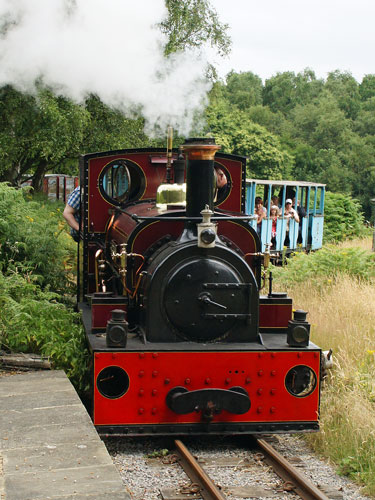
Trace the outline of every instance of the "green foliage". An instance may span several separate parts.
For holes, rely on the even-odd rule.
[[[330,148],[341,142],[345,138],[345,134],[350,128],[350,122],[346,120],[344,112],[340,109],[336,100],[329,94],[323,94],[320,98],[309,104],[296,106],[292,114],[296,136],[301,138],[316,148]]]
[[[290,151],[294,158],[293,177],[299,180],[311,181],[312,182],[316,181],[316,179],[320,178],[321,173],[321,165],[317,161],[317,153],[315,148],[309,145],[302,141],[296,141],[293,147]]]
[[[110,150],[144,146],[147,138],[143,131],[144,125],[144,120],[140,117],[134,117],[134,119],[127,118],[119,111],[108,107],[100,100],[98,96],[91,95],[86,98],[85,108],[89,115],[89,122],[82,142],[84,146],[81,146],[82,152],[86,153],[90,152]]]
[[[249,120],[245,111],[235,110],[226,100],[223,96],[222,90],[219,86],[214,88],[212,95],[212,104],[207,110],[207,120],[210,132],[216,139],[217,143],[221,145],[221,151],[229,153],[237,154],[249,157],[250,162],[250,172],[247,174],[251,177],[281,179],[289,176],[292,164],[291,158],[288,154],[282,147],[277,137],[269,132],[263,127]]]
[[[340,272],[362,280],[373,280],[375,276],[375,254],[367,252],[358,248],[340,248],[333,244],[325,244],[320,251],[308,254],[298,253],[288,260],[288,265],[284,268],[277,267],[273,269],[275,277],[281,282],[288,286],[298,283],[309,282],[321,283],[322,278],[332,281]],[[366,230],[363,217],[359,203],[347,195],[336,193],[326,192],[325,203],[324,230],[324,241],[334,243],[341,242],[348,239],[365,236]]]
[[[354,123],[354,130],[361,136],[375,135],[375,96],[370,98],[364,102],[358,114]]]
[[[355,119],[356,116],[360,107],[360,97],[359,84],[349,72],[341,72],[338,70],[330,73],[329,72],[325,87],[329,90],[336,99],[340,108],[345,114],[347,118]]]
[[[336,193],[326,192],[325,203],[324,230],[324,242],[337,242],[356,237],[364,236],[365,232],[364,219],[359,202],[347,195]]]
[[[48,291],[44,291],[33,281],[32,276],[22,275],[17,272],[10,272],[7,276],[0,272],[0,305],[2,312],[0,319],[0,341],[3,348],[18,352],[38,353],[50,359],[55,369],[63,369],[79,390],[83,390],[87,382],[88,353],[79,315],[58,302],[59,298],[57,294]]]
[[[360,96],[363,101],[365,101],[374,97],[375,97],[375,75],[373,74],[369,74],[364,76],[362,81],[360,85],[359,86],[359,90]]]
[[[2,119],[0,123],[0,180],[8,180],[14,183],[20,182],[24,173],[34,172],[35,184],[38,188],[45,172],[56,165],[64,159],[78,156],[84,133],[88,124],[89,115],[84,108],[63,97],[54,95],[50,90],[39,85],[36,96],[23,94],[9,86],[0,88],[0,106]]]
[[[9,86],[0,88],[0,110],[4,118],[0,123],[0,180],[8,181],[15,185],[20,184],[25,174],[32,177],[34,187],[39,190],[44,173],[57,169],[61,173],[71,173],[73,164],[77,174],[79,154],[100,150],[139,146],[144,144],[146,137],[143,131],[143,119],[137,115],[133,119],[125,118],[121,112],[114,110],[103,104],[97,96],[89,95],[84,105],[75,104],[70,100],[53,94],[51,90],[39,84],[36,96],[23,94]]]
[[[375,75],[366,75],[360,85],[349,72],[332,71],[325,81],[317,78],[312,70],[306,69],[300,73],[289,72],[279,73],[266,80],[262,88],[262,101],[259,101],[260,81],[252,72],[237,73],[231,72],[226,81],[216,84],[210,96],[210,106],[208,110],[208,123],[214,134],[218,134],[226,152],[241,152],[249,157],[254,176],[277,179],[281,177],[325,183],[330,191],[349,194],[359,200],[367,218],[371,215],[370,199],[374,197],[375,173]],[[252,129],[251,124],[261,125],[263,132]],[[266,135],[265,128],[272,136],[272,140]],[[254,148],[249,142],[253,140]]]
[[[272,112],[268,106],[259,105],[255,105],[248,108],[246,113],[247,119],[264,127],[270,132],[279,136],[281,136],[281,140],[285,135],[289,134],[290,124],[286,119],[281,112]]]
[[[348,457],[342,458],[339,464],[339,473],[352,479],[357,480],[361,477],[361,473],[363,469],[363,463],[361,463],[358,456],[354,457],[349,455]]]
[[[209,0],[164,0],[168,11],[168,16],[160,25],[161,31],[168,36],[168,41],[165,48],[166,54],[184,50],[188,48],[196,48],[208,43],[217,50],[220,55],[225,55],[229,54],[231,41],[227,33],[228,25],[221,23],[215,10],[213,9]]]
[[[27,191],[17,190],[4,183],[0,183],[0,268],[4,274],[21,272],[28,276],[29,280],[39,284],[43,287],[64,294],[72,292],[73,287],[70,277],[75,264],[76,246],[66,230],[66,224],[62,217],[62,205],[46,201],[42,204],[34,201]]]
[[[279,282],[289,287],[296,283],[302,283],[306,282],[319,284],[322,283],[322,278],[326,279],[325,285],[329,284],[338,274],[343,273],[354,277],[358,279],[370,281],[375,278],[375,254],[366,251],[358,248],[340,248],[333,244],[325,245],[320,251],[308,254],[298,253],[288,260],[288,264],[285,268],[279,267],[272,267],[274,278]]]
[[[240,110],[244,110],[256,105],[262,104],[262,80],[258,76],[251,72],[239,73],[235,73],[233,71],[227,75],[226,80],[225,94],[230,104],[237,106]]]
[[[146,455],[146,458],[162,458],[168,455],[169,454],[169,450],[167,449],[162,449],[158,450],[155,450],[152,452]]]
[[[85,389],[88,358],[84,335],[79,316],[68,307],[75,289],[73,281],[76,252],[76,245],[67,232],[65,222],[62,217],[63,205],[46,200],[36,201],[24,190],[17,190],[0,182],[0,306],[2,313],[0,319],[0,339],[1,347],[13,351],[38,353],[51,359],[54,368],[63,369],[79,389]]]
[[[266,81],[263,90],[263,104],[267,106],[274,112],[280,111],[287,116],[296,105],[306,105],[319,95],[323,87],[323,80],[317,80],[314,72],[306,68],[303,72],[296,75],[292,72],[288,72],[278,73]]]

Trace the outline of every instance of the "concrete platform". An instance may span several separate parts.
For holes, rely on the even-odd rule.
[[[31,372],[0,378],[0,500],[32,500],[36,499],[71,500],[91,499],[100,500],[130,500],[130,497],[103,443],[100,439],[85,409],[71,384],[63,371],[46,371],[42,372]]]

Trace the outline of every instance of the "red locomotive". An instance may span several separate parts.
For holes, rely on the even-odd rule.
[[[292,301],[285,293],[273,293],[271,278],[268,293],[259,293],[270,253],[260,253],[260,240],[245,215],[246,161],[243,157],[219,153],[214,139],[188,139],[179,151],[155,149],[124,150],[84,155],[81,162],[81,184],[83,228],[83,240],[80,244],[80,305],[92,358],[93,422],[101,434],[118,435],[226,434],[313,431],[319,428],[318,420],[322,351],[309,340],[310,326],[303,311],[295,311],[292,318]],[[219,172],[227,178],[226,185],[218,190],[215,179]]]

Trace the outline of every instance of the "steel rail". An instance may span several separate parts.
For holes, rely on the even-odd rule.
[[[197,483],[201,486],[201,490],[199,493],[204,500],[226,500],[226,496],[221,492],[191,454],[185,446],[179,439],[174,442],[180,458],[180,464],[193,483]]]
[[[303,500],[329,500],[329,498],[322,492],[282,456],[270,445],[262,439],[257,439],[256,442],[258,446],[264,453],[265,460],[284,481],[291,484],[294,492],[298,494]]]

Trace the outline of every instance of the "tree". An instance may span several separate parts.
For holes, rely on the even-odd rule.
[[[25,175],[32,171],[33,185],[36,189],[40,188],[43,176],[50,168],[56,168],[65,158],[77,158],[82,142],[83,136],[88,124],[89,116],[86,110],[63,97],[54,95],[50,90],[39,86],[36,96],[23,94],[11,87],[7,86],[0,89],[0,103],[3,119],[0,124],[0,157],[1,163],[0,180],[7,180],[15,184],[20,183]]]
[[[346,135],[351,129],[351,122],[347,120],[344,113],[339,107],[337,102],[330,93],[324,92],[318,100],[304,106],[300,105],[296,107],[291,115],[294,128],[293,132],[294,136],[302,139],[317,149],[335,149],[341,147]]]
[[[168,11],[168,15],[166,19],[160,23],[160,28],[163,33],[167,35],[168,39],[165,49],[165,55],[190,48],[196,48],[200,47],[204,44],[208,43],[217,50],[220,55],[225,55],[229,54],[231,41],[227,33],[229,25],[220,23],[216,11],[213,9],[209,0],[164,0]]]
[[[330,148],[326,149],[321,149],[317,152],[315,160],[316,168],[320,174],[313,180],[327,184],[326,185],[328,190],[349,194],[352,190],[353,178],[352,172],[347,167],[341,154],[333,149]]]
[[[288,135],[290,130],[290,124],[281,112],[272,112],[268,106],[257,105],[249,108],[246,112],[246,114],[251,121],[260,125],[266,128],[270,132],[279,136]]]
[[[360,85],[359,86],[359,90],[360,96],[362,101],[366,101],[368,99],[375,97],[375,74],[369,74],[364,76]]]
[[[294,79],[295,89],[295,104],[306,105],[311,102],[318,98],[321,94],[324,88],[324,81],[321,79],[317,79],[314,71],[309,68],[305,68],[302,72],[298,73]]]
[[[294,178],[299,180],[306,181],[316,182],[319,178],[321,174],[321,166],[319,166],[316,158],[317,154],[316,149],[305,142],[301,142],[297,141],[291,148],[291,153],[294,158],[294,164],[292,174]]]
[[[293,72],[285,72],[283,73],[278,73],[274,76],[266,80],[263,91],[263,104],[269,107],[273,112],[281,111],[284,114],[288,114],[295,105],[294,98],[294,93],[295,85],[294,81],[295,75]]]
[[[348,173],[347,180],[347,184],[350,179],[352,184],[349,187],[351,194],[361,202],[363,209],[369,219],[371,211],[370,199],[374,197],[375,173],[375,138],[372,134],[365,137],[361,137],[356,134],[352,134],[348,139],[345,145],[345,149],[339,153]]]
[[[142,117],[130,119],[125,117],[120,111],[110,108],[102,102],[98,96],[91,95],[86,99],[85,108],[89,115],[89,122],[83,138],[83,143],[81,147],[85,152],[91,152],[103,150],[119,149],[141,147],[145,144],[147,138],[144,132],[144,121]]]
[[[347,118],[354,119],[356,116],[360,108],[360,99],[359,84],[349,72],[341,72],[337,69],[336,71],[329,73],[327,79],[325,87],[326,90],[330,91],[337,101],[340,108],[345,114]]]
[[[21,183],[25,175],[32,179],[33,189],[40,190],[44,174],[56,170],[60,173],[77,173],[79,154],[100,150],[142,146],[146,139],[143,129],[143,121],[141,117],[133,119],[125,118],[122,113],[107,106],[96,96],[91,95],[87,99],[85,105],[78,105],[63,97],[54,95],[50,90],[39,86],[37,96],[26,95],[9,86],[0,89],[0,109],[4,118],[0,123],[0,181],[8,181],[14,185]],[[73,163],[75,172],[68,166]]]
[[[369,97],[366,101],[362,103],[362,106],[354,122],[354,129],[358,134],[362,136],[375,135],[375,94],[374,97]]]
[[[249,109],[249,107],[262,104],[262,87],[263,89],[262,81],[260,77],[251,72],[236,73],[232,71],[227,75],[226,79],[225,94],[227,99],[231,104],[236,106],[241,110]]]
[[[306,105],[318,97],[322,91],[324,86],[323,80],[317,80],[315,74],[311,69],[307,68],[302,72],[298,73],[297,75],[293,72],[278,73],[266,81],[263,91],[263,104],[269,106],[271,110],[275,112],[279,111],[286,115],[297,105]]]
[[[278,138],[269,132],[263,127],[250,121],[245,113],[231,107],[225,99],[220,95],[220,88],[216,88],[210,105],[207,111],[207,120],[210,132],[221,146],[221,151],[229,153],[233,153],[249,157],[250,163],[250,170],[248,175],[259,178],[268,178],[277,179],[288,178],[290,174],[293,162],[291,156],[282,148]]]

